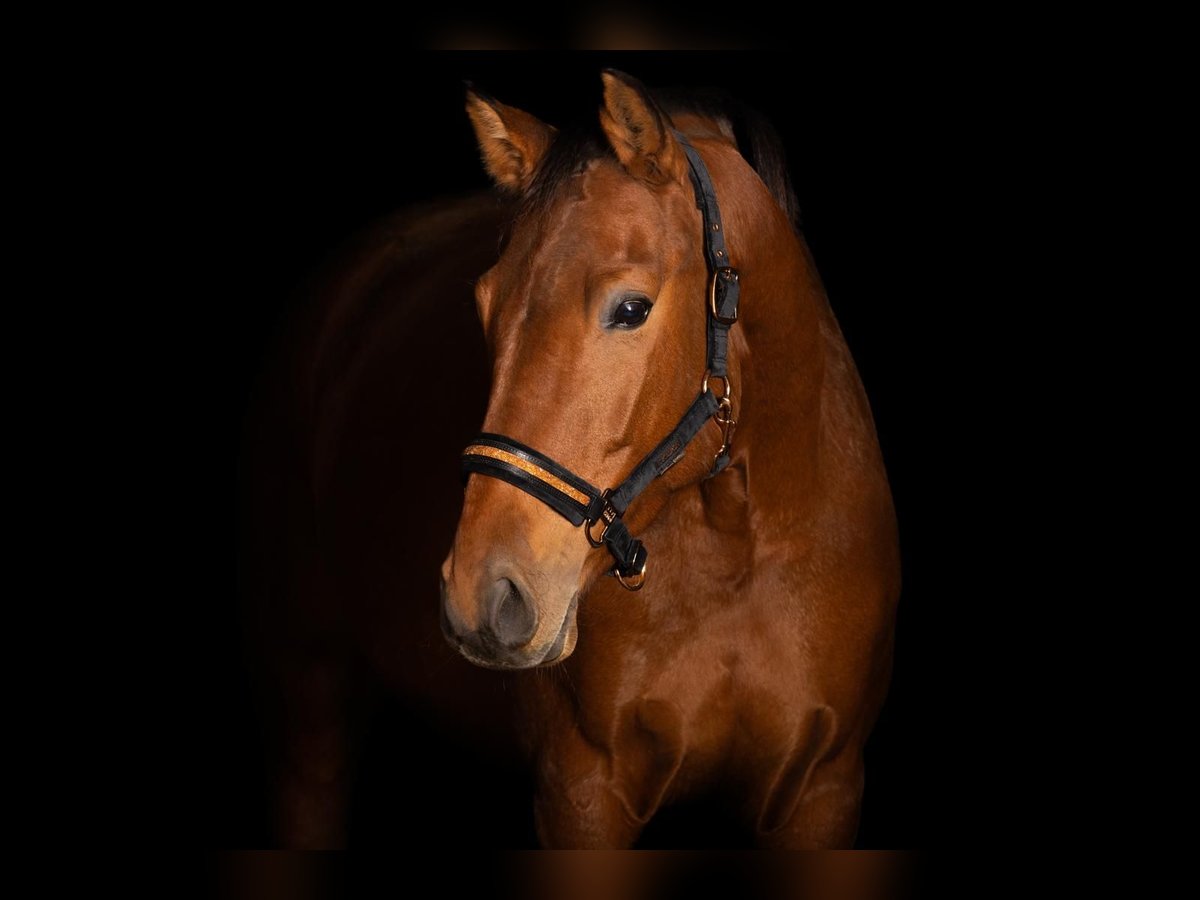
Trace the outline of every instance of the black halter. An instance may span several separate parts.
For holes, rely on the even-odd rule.
[[[585,534],[592,547],[607,546],[616,561],[612,571],[626,589],[639,590],[645,579],[647,553],[643,543],[633,537],[621,518],[631,503],[648,485],[682,458],[688,445],[709,418],[715,418],[723,432],[723,443],[715,458],[710,476],[721,472],[728,463],[734,424],[727,367],[728,330],[737,321],[740,287],[738,271],[729,265],[720,212],[713,184],[702,158],[682,134],[675,133],[688,159],[697,205],[702,212],[705,254],[709,272],[707,298],[707,369],[700,392],[674,429],[643,459],[617,488],[602,491],[544,455],[503,435],[481,433],[461,456],[464,479],[472,472],[494,477],[518,487],[543,502],[577,526],[586,523]],[[723,396],[718,396],[708,388],[714,378],[724,382]],[[597,539],[592,532],[601,521],[604,527]]]

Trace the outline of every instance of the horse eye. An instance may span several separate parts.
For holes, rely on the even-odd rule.
[[[626,328],[635,328],[644,323],[650,311],[652,305],[648,300],[636,297],[623,300],[614,310],[612,321],[613,327]]]

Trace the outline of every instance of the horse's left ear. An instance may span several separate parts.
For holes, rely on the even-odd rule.
[[[630,76],[609,68],[602,73],[604,88],[604,103],[600,111],[600,122],[620,162],[631,175],[652,184],[666,184],[673,180],[687,184],[687,163],[683,152],[672,133],[670,123],[641,83]]]

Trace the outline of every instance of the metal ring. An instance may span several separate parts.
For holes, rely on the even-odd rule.
[[[703,378],[701,393],[703,394],[708,392],[708,384],[711,377],[720,378],[724,383],[724,399],[729,399],[731,394],[731,386],[729,377],[727,375],[721,376],[713,376],[711,369],[707,369]]]
[[[636,575],[630,576],[631,580],[629,583],[624,578],[618,568],[614,568],[613,572],[622,586],[627,590],[635,592],[641,589],[645,583],[648,560],[648,553],[643,560],[643,564],[640,570]],[[631,581],[636,577],[636,582]]]

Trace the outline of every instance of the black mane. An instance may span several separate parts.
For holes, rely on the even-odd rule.
[[[783,144],[776,130],[764,116],[724,92],[692,89],[651,90],[653,99],[667,115],[690,114],[712,119],[725,131],[733,135],[739,151],[763,181],[794,227],[800,228],[800,212],[791,181]],[[522,204],[525,212],[545,208],[560,184],[583,170],[589,162],[598,158],[615,156],[593,113],[590,117],[560,130],[540,166]]]

